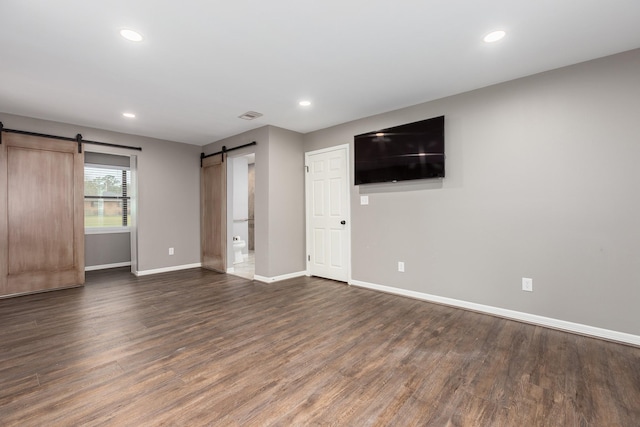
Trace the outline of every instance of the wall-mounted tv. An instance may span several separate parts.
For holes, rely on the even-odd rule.
[[[355,185],[434,178],[443,178],[445,173],[444,128],[444,115],[429,119],[354,136],[355,164]]]

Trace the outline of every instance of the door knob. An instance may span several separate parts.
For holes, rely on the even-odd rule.
[[[340,223],[340,224],[345,225],[346,223],[345,219],[344,221],[343,219]]]

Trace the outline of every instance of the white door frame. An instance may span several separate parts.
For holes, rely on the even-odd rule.
[[[350,151],[350,144],[343,144],[341,145],[305,152],[305,164],[306,172],[308,172],[310,156],[335,151],[341,149],[345,149],[346,156],[345,161],[347,179],[345,181],[346,186],[344,190],[347,196],[346,217],[347,256],[346,262],[347,264],[347,283],[351,284],[352,281],[351,268],[351,184]],[[312,252],[311,243],[311,230],[310,223],[311,205],[309,185],[310,185],[309,174],[305,172],[305,217],[306,239],[306,275],[311,277],[310,260],[309,256]]]

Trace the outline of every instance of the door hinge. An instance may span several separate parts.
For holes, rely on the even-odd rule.
[[[308,173],[309,171],[309,166],[307,166],[305,165],[306,172]]]
[[[308,255],[308,261],[310,261],[310,255]]]

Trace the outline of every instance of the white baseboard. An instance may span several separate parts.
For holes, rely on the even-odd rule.
[[[351,280],[350,284],[360,287],[413,298],[446,305],[475,311],[546,327],[562,330],[566,331],[633,345],[640,346],[640,336],[571,322],[561,320],[527,313],[490,306],[444,297],[413,291],[381,285],[355,280]]]
[[[301,277],[306,275],[306,271],[301,271],[299,272],[291,273],[283,275],[271,277],[267,277],[258,275],[254,275],[254,280],[259,281],[265,283],[272,283],[293,278]]]
[[[201,263],[194,263],[190,264],[168,267],[148,270],[145,270],[134,272],[134,275],[138,276],[143,276],[156,274],[176,271],[201,267]]]
[[[85,272],[90,271],[108,269],[122,267],[127,266],[131,266],[131,262],[130,261],[128,262],[124,262],[108,264],[100,265],[89,266],[85,266]]]

